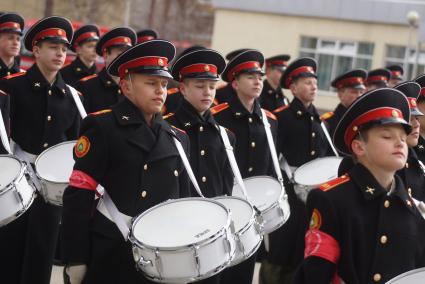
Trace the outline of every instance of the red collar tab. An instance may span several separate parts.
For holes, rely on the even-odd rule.
[[[167,68],[168,64],[168,59],[164,57],[160,57],[150,56],[148,57],[142,57],[131,60],[121,65],[118,69],[119,77],[122,78],[126,75],[133,69],[144,66],[161,67],[165,69]]]

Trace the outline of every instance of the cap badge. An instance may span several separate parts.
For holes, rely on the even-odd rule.
[[[205,64],[204,69],[206,72],[210,71],[210,68],[207,64],[206,66]]]
[[[399,115],[397,111],[396,110],[392,110],[391,115],[394,117],[399,117]]]
[[[62,30],[58,30],[57,33],[58,35],[62,35],[63,34]]]
[[[164,65],[164,61],[160,58],[158,60],[158,64],[159,66],[163,66]]]

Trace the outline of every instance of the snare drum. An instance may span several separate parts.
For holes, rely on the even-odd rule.
[[[244,183],[246,188],[247,194],[250,200],[259,212],[260,220],[263,234],[271,233],[280,227],[289,219],[290,213],[289,205],[286,194],[282,194],[283,186],[274,178],[267,176],[257,176],[244,179]],[[237,183],[233,188],[232,195],[244,198],[242,191],[239,185]]]
[[[28,182],[26,174],[27,174],[26,165],[13,156],[7,155],[1,155],[0,158],[0,226],[6,225],[20,216],[30,207],[35,197],[35,189]]]
[[[35,166],[36,172],[42,183],[41,195],[48,203],[59,206],[62,206],[62,199],[65,188],[68,186],[69,180],[74,166],[73,153],[73,148],[76,142],[77,141],[68,141],[66,142],[60,143],[45,150],[38,156],[35,162]]]
[[[214,199],[222,204],[231,211],[235,234],[234,234],[236,246],[235,257],[230,265],[233,266],[247,259],[255,253],[261,244],[262,238],[260,225],[256,219],[256,215],[252,206],[245,200],[239,197],[227,196],[222,196],[214,198]]]
[[[294,187],[295,192],[302,201],[306,202],[307,197],[309,192],[320,185],[338,177],[338,168],[343,158],[339,157],[325,157],[321,158],[318,158],[307,163],[303,165],[296,169],[293,176],[295,184]]]
[[[185,283],[200,280],[214,275],[228,266],[235,254],[235,245],[231,230],[231,214],[226,207],[216,201],[203,198],[185,198],[174,200],[170,200],[153,207],[144,212],[133,220],[129,239],[133,247],[133,254],[137,267],[152,281],[164,283]]]
[[[388,281],[386,284],[421,284],[425,283],[425,268],[418,268],[420,269],[415,269],[404,273]]]

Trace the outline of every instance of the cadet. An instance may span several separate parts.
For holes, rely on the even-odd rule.
[[[0,15],[0,78],[6,76],[20,72],[19,64],[17,58],[20,51],[22,31],[24,27],[24,20],[20,15],[12,13],[8,13]],[[9,130],[9,109],[10,105],[9,98],[5,93],[0,90],[0,110],[2,114],[6,130]],[[5,154],[6,152],[1,142],[0,145],[0,154]]]
[[[367,90],[370,91],[379,88],[387,87],[388,85],[388,81],[389,81],[391,77],[391,73],[388,69],[382,68],[378,69],[375,69],[368,72],[366,82]]]
[[[365,92],[366,88],[364,84],[367,74],[366,70],[360,69],[354,69],[356,70],[349,71],[333,80],[331,84],[333,88],[337,89],[337,94],[340,102],[336,108],[333,112],[328,112],[322,115],[321,119],[325,121],[329,129],[330,134],[333,135],[336,127],[343,115],[351,104],[361,95]]]
[[[425,163],[425,116],[419,116],[418,118],[420,125],[420,133],[417,146],[414,147],[415,152],[417,155],[419,160],[423,163]],[[417,100],[417,106],[419,110],[423,113],[425,113],[425,74],[417,77],[415,80],[421,87],[420,95],[419,96]]]
[[[84,105],[87,113],[96,112],[108,108],[123,99],[118,83],[120,79],[107,73],[106,69],[117,56],[136,43],[136,33],[131,28],[125,27],[119,27],[111,30],[103,35],[97,43],[96,46],[96,53],[104,58],[105,62],[105,67],[97,74],[89,76],[83,78],[76,84],[76,88],[84,95]]]
[[[83,122],[81,134],[74,151],[75,166],[70,178],[70,183],[65,191],[63,201],[63,231],[64,259],[67,264],[66,274],[72,284],[80,282],[93,284],[100,283],[152,283],[136,270],[130,243],[126,242],[115,224],[98,210],[92,211],[95,204],[95,193],[98,184],[102,185],[109,194],[120,212],[129,216],[134,216],[166,200],[189,196],[189,180],[185,172],[183,163],[173,140],[174,136],[180,141],[187,152],[189,148],[189,140],[182,130],[174,129],[162,119],[160,112],[165,99],[167,83],[171,77],[166,65],[174,58],[175,48],[170,42],[162,40],[152,40],[135,46],[118,56],[108,67],[108,72],[112,75],[120,78],[120,84],[125,98],[111,108],[89,115]]]
[[[398,65],[390,65],[392,66],[387,66],[386,69],[387,69],[391,72],[391,76],[389,82],[388,80],[388,85],[389,87],[393,87],[398,84],[402,82],[403,80],[404,71],[403,67],[402,67]]]
[[[159,38],[157,32],[151,29],[145,29],[137,32],[137,42],[138,44],[144,42],[151,40]]]
[[[96,70],[96,66],[95,63],[97,58],[96,49],[96,44],[99,39],[99,30],[97,26],[93,25],[84,25],[78,29],[75,33],[70,46],[71,50],[76,53],[77,57],[70,64],[61,69],[61,74],[64,79],[66,83],[74,87],[79,80],[85,77],[95,74]]]
[[[233,89],[234,95],[230,97],[228,102],[219,105],[211,109],[216,121],[234,133],[237,138],[237,142],[235,150],[235,155],[241,174],[243,178],[262,175],[275,176],[272,160],[262,119],[263,115],[258,101],[262,88],[262,82],[264,58],[262,54],[256,50],[248,50],[235,56],[227,65],[221,76]],[[252,283],[253,272],[256,258],[256,253],[251,258],[237,265],[227,269],[221,274],[221,283]],[[277,128],[277,123],[276,118],[272,113],[265,111],[267,118],[270,123],[272,133],[275,139]]]
[[[352,154],[356,162],[346,175],[324,184],[310,192],[307,202],[308,211],[311,218],[310,227],[305,237],[306,244],[304,261],[297,272],[294,283],[329,283],[333,280],[341,280],[345,283],[385,283],[392,278],[402,273],[425,265],[425,221],[418,210],[400,178],[394,174],[405,166],[408,151],[406,141],[411,128],[408,123],[410,114],[408,101],[402,93],[395,89],[383,88],[368,92],[354,102],[338,124],[334,137],[334,144],[339,151],[348,155]]]
[[[23,160],[33,163],[39,154],[44,150],[61,142],[78,138],[80,117],[71,94],[59,72],[64,63],[67,49],[73,35],[72,25],[67,19],[60,17],[47,17],[34,24],[27,32],[24,39],[25,49],[32,50],[36,63],[25,73],[18,73],[5,77],[0,84],[0,89],[10,95],[11,105],[10,117],[11,127],[12,150]],[[5,260],[2,265],[2,282],[7,283],[49,283],[61,212],[60,207],[54,206],[45,202],[39,195],[24,215],[0,230],[0,249]]]
[[[282,106],[290,104],[287,98],[284,94],[280,86],[280,81],[281,77],[287,66],[290,56],[285,54],[281,54],[283,55],[278,55],[265,59],[266,69],[266,78],[263,83],[263,89],[259,101],[262,108],[272,111]]]

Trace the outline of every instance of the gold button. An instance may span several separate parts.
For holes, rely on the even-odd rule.
[[[314,154],[315,156],[315,151],[314,150],[312,151],[311,152],[312,157]]]
[[[51,119],[52,119],[50,115],[48,116],[47,117],[47,121],[51,121]]]
[[[412,194],[412,189],[410,187],[406,190],[408,191],[408,195],[411,196]]]
[[[302,115],[302,112],[301,111],[297,111],[297,115],[300,116]]]
[[[248,120],[251,124],[253,121],[251,117],[249,117]]]
[[[248,170],[248,172],[252,172],[253,171],[253,167],[249,167]]]
[[[201,156],[204,156],[205,155],[205,151],[203,150],[200,151]]]
[[[8,71],[7,73],[7,77],[8,76],[12,73]]]
[[[205,183],[207,179],[204,175],[202,178],[202,182],[204,182]]]
[[[310,117],[311,121],[315,120],[314,119],[313,116]]]
[[[144,198],[146,197],[147,193],[146,191],[142,191],[141,193],[141,197]]]
[[[203,126],[200,126],[199,129],[200,132],[203,132],[204,129]]]
[[[314,138],[316,136],[315,132],[312,132],[312,137]]]
[[[52,95],[52,91],[50,90],[48,90],[48,95]]]
[[[147,170],[148,169],[148,165],[146,164],[143,166],[144,170]]]
[[[108,80],[106,83],[108,84],[108,85],[112,83],[112,82]]]
[[[45,148],[49,147],[48,146],[48,143],[44,143],[43,146]]]
[[[121,90],[119,88],[118,90],[118,94],[121,94]]]
[[[377,274],[374,274],[373,279],[375,282],[379,282],[381,279],[382,278],[380,274],[379,273],[375,273]]]
[[[390,206],[390,203],[387,199],[384,203],[384,207],[387,208]]]
[[[409,168],[409,164],[407,162],[405,165],[406,168]]]
[[[383,235],[380,237],[380,240],[381,244],[385,244],[386,243],[388,239],[387,236]]]
[[[251,142],[251,147],[254,148],[255,148],[256,145],[255,142]]]
[[[174,174],[177,178],[178,174],[178,171],[176,170],[174,170]]]

